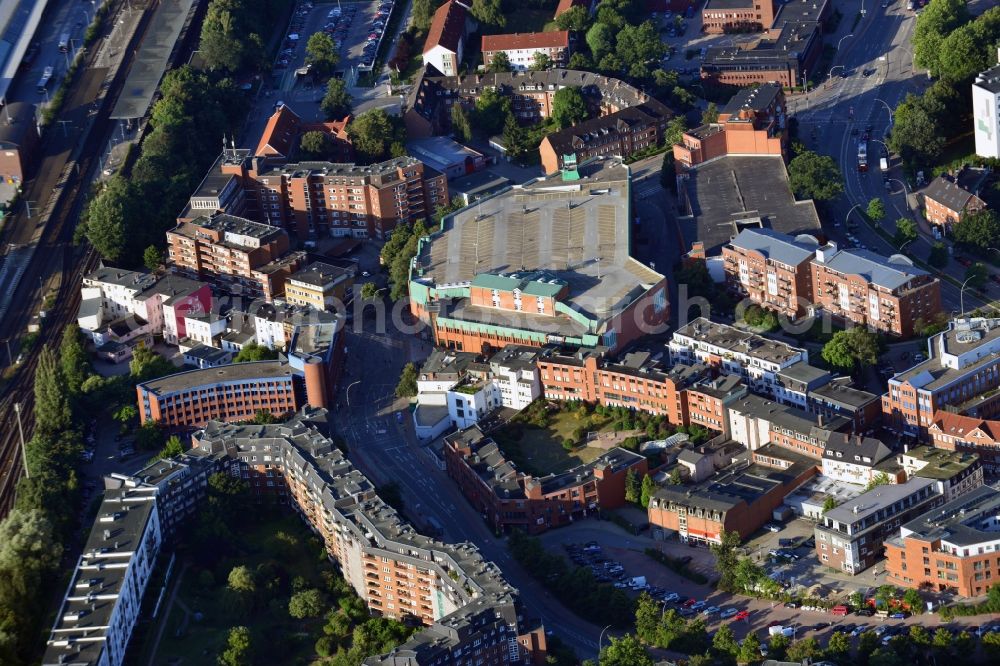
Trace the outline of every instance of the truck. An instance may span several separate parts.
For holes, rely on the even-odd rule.
[[[774,636],[781,635],[787,638],[792,638],[794,634],[794,630],[792,626],[773,625],[768,628],[769,636]]]
[[[887,171],[889,167],[888,164],[888,159],[885,157],[881,157],[880,160],[880,169],[883,171]]]

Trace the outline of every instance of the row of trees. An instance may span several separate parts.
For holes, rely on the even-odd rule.
[[[419,239],[429,234],[429,230],[422,221],[418,220],[411,224],[400,224],[395,227],[389,240],[384,244],[380,254],[380,260],[383,266],[387,268],[389,274],[390,290],[390,297],[394,300],[399,300],[407,295],[410,261],[416,256]]]
[[[153,107],[150,120],[152,130],[141,144],[141,154],[129,174],[117,173],[88,202],[77,230],[77,240],[84,236],[106,261],[135,268],[142,262],[144,251],[149,246],[164,247],[166,230],[175,224],[177,212],[181,210],[214,158],[215,153],[205,150],[205,146],[219,146],[224,135],[241,124],[246,112],[246,101],[231,79],[211,76],[187,66],[166,73],[160,89],[161,97]]]
[[[959,84],[969,84],[977,73],[987,69],[994,64],[995,45],[1000,39],[1000,8],[994,6],[973,20],[965,0],[932,0],[917,18],[912,41],[915,65],[928,69],[935,78],[941,78]]]
[[[948,79],[939,79],[920,95],[909,94],[896,108],[893,117],[893,130],[887,142],[891,150],[899,154],[904,161],[911,164],[933,164],[938,158],[946,145],[966,132],[971,123],[971,94],[967,85],[958,84]]]

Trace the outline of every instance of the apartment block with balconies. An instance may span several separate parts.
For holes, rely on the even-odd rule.
[[[793,237],[765,228],[743,229],[728,245],[722,248],[723,265],[725,270],[727,288],[734,293],[747,297],[755,303],[793,319],[806,314],[812,301],[810,266],[818,244],[815,238],[808,236]]]

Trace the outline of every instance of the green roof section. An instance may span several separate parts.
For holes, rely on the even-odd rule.
[[[509,277],[496,275],[487,273],[480,273],[473,278],[470,285],[473,287],[506,291],[512,291],[521,284],[521,280]]]
[[[471,282],[472,287],[511,292],[518,288],[522,294],[538,297],[545,297],[554,298],[564,289],[565,283],[543,272],[533,272],[526,275],[520,275],[514,274],[509,276],[481,273],[475,276]]]

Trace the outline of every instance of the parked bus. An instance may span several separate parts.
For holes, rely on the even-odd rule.
[[[63,33],[60,37],[58,45],[59,51],[65,53],[69,51],[70,33]]]
[[[38,94],[43,94],[47,92],[48,85],[53,74],[53,66],[48,66],[44,68],[43,73],[37,84],[37,90]]]
[[[866,172],[868,168],[867,161],[867,142],[861,141],[858,146],[858,172]]]

